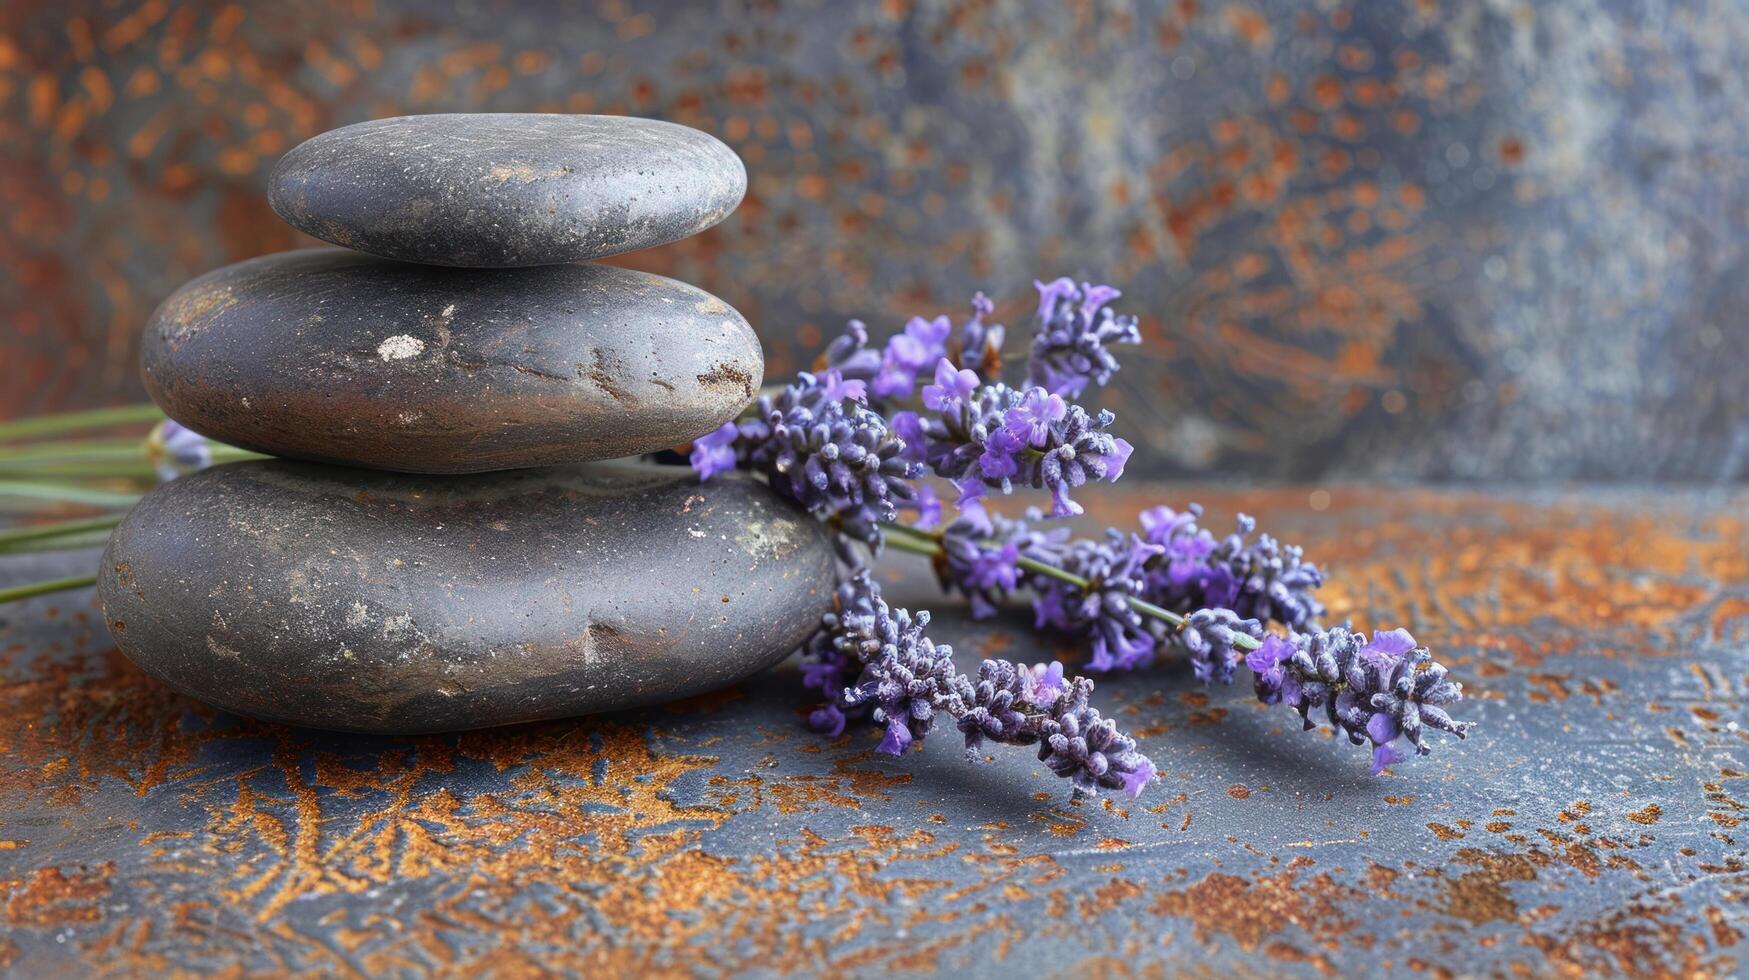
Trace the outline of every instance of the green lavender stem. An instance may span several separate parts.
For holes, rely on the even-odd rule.
[[[130,507],[140,499],[140,494],[100,490],[76,485],[10,480],[0,480],[0,498],[7,497],[115,508]]]
[[[944,554],[938,537],[930,532],[903,525],[885,523],[881,526],[887,543],[899,550],[934,557]],[[1030,572],[1052,578],[1083,589],[1090,588],[1094,584],[1087,578],[1038,560],[1022,556],[1017,561],[1018,566]],[[1134,596],[1128,596],[1127,601],[1136,612],[1165,622],[1175,627],[1183,627],[1186,622],[1186,617]],[[1254,638],[1241,634],[1235,637],[1235,647],[1248,651],[1256,649],[1260,644]]]
[[[0,446],[0,462],[9,464],[36,461],[62,459],[77,455],[83,458],[96,454],[119,459],[124,454],[136,458],[142,453],[143,441],[141,436],[115,438],[107,437],[92,437],[37,441],[16,445]]]
[[[97,582],[94,574],[40,582],[0,589],[0,603],[25,599],[55,592],[92,586]]]
[[[163,413],[156,405],[148,403],[77,412],[65,413],[0,422],[0,441],[24,439],[70,431],[144,422],[157,422],[163,419]]]
[[[97,517],[17,528],[0,531],[0,554],[11,553],[23,550],[34,550],[46,544],[52,547],[66,547],[77,546],[58,544],[64,539],[75,539],[100,533],[107,537],[108,532],[120,522],[122,515],[114,514]]]

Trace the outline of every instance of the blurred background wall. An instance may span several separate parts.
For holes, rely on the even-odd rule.
[[[1739,1],[1513,0],[946,2],[503,3],[420,0],[230,3],[5,0],[0,26],[0,417],[140,399],[136,334],[151,308],[186,278],[224,263],[309,243],[270,213],[262,192],[277,155],[311,134],[375,116],[444,111],[598,112],[658,116],[716,133],[746,159],[751,186],[740,212],[708,234],[621,261],[697,283],[734,303],[763,334],[773,377],[796,368],[851,315],[885,335],[914,313],[962,312],[974,289],[994,295],[1012,330],[1026,331],[1032,280],[1065,274],[1120,284],[1148,339],[1104,397],[1152,473],[1334,478],[1732,480],[1749,471],[1749,268],[1749,6]]]

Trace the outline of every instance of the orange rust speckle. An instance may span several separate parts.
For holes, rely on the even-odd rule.
[[[1661,816],[1662,810],[1658,804],[1652,803],[1639,810],[1631,812],[1625,815],[1628,820],[1645,825],[1655,824]]]

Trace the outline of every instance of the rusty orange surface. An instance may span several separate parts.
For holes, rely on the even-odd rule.
[[[1240,509],[1332,568],[1332,612],[1364,626],[1406,624],[1466,681],[1474,736],[1369,778],[1363,753],[1298,727],[1290,712],[1258,706],[1242,688],[1205,689],[1176,664],[1099,683],[1100,705],[1136,733],[1164,776],[1140,801],[1076,801],[1025,752],[1002,752],[969,766],[950,732],[903,761],[874,754],[871,731],[822,741],[801,724],[808,702],[792,664],[718,694],[654,710],[442,737],[361,738],[269,726],[217,713],[153,683],[114,651],[86,592],[0,608],[0,961],[13,972],[390,974],[566,971],[651,975],[928,972],[1326,974],[1364,969],[1445,977],[1480,973],[1734,975],[1743,959],[1749,874],[1740,825],[1749,815],[1743,696],[1749,677],[1749,533],[1742,494],[1632,491],[1507,492],[1301,487],[1260,490],[1144,488],[1099,497],[1096,517],[1114,522],[1146,503],[1202,499],[1217,530]],[[1023,659],[1079,656],[1072,646],[1034,634],[1024,613],[976,624],[935,591],[922,560],[896,556],[882,565],[890,597],[937,612],[935,631],[967,662],[981,652]],[[88,554],[0,564],[6,583],[95,559]]]

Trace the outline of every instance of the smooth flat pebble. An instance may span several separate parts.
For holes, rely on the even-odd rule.
[[[467,473],[635,455],[685,443],[735,417],[754,397],[763,378],[763,355],[756,335],[739,313],[718,298],[689,285],[647,273],[589,264],[492,271],[442,269],[396,262],[339,249],[312,249],[270,255],[217,269],[186,284],[157,308],[146,326],[142,357],[148,393],[172,418],[209,437],[278,456],[408,472]]]
[[[280,160],[270,179],[269,204],[289,224],[324,241],[388,258],[448,266],[494,268],[566,263],[651,247],[691,236],[721,221],[740,203],[748,184],[745,167],[731,148],[704,132],[668,122],[623,116],[493,113],[402,116],[360,123],[322,133],[293,148]]]
[[[608,463],[463,477],[419,477],[269,459],[224,465],[174,480],[149,493],[116,530],[102,560],[98,589],[105,619],[120,649],[145,671],[200,701],[264,720],[337,730],[408,733],[469,729],[632,707],[711,691],[769,667],[799,647],[831,604],[835,560],[825,533],[813,518],[750,477],[727,473],[701,485],[688,468]]]

